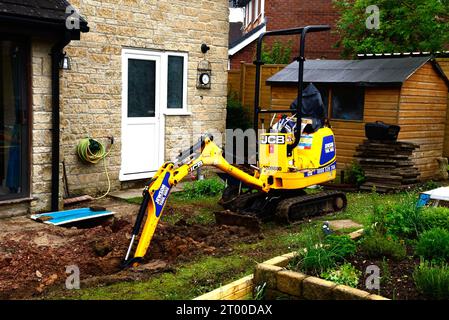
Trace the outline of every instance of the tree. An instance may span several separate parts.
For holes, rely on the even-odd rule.
[[[343,48],[343,57],[352,57],[360,53],[382,53],[405,52],[432,52],[441,51],[448,48],[449,40],[449,0],[378,0],[374,2],[370,0],[334,0],[335,5],[341,16],[337,23],[337,31],[341,38],[337,43],[335,47]],[[373,21],[377,19],[374,4],[378,7],[379,25],[373,25]]]

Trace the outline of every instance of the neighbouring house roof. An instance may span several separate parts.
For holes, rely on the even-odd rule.
[[[257,40],[260,34],[266,31],[266,23],[264,22],[259,25],[238,39],[232,42],[229,46],[229,55],[231,56],[241,50],[254,41]]]
[[[419,57],[383,58],[375,59],[353,60],[309,60],[305,61],[304,82],[325,83],[348,84],[367,86],[387,85],[400,86],[421,67],[428,62],[432,62],[436,70],[449,86],[449,81],[446,76],[432,56],[423,56]],[[298,80],[298,62],[293,62],[282,70],[271,77],[267,80],[267,84],[271,85],[284,84],[297,84]]]
[[[70,3],[65,0],[0,0],[0,20],[7,20],[17,22],[41,24],[46,24],[50,29],[51,27],[58,28],[65,27],[65,24],[67,15],[66,10]],[[87,25],[87,21],[81,17],[80,20],[80,24],[81,32],[85,32],[89,31],[89,27]]]

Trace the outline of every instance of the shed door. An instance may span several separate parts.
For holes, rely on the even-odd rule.
[[[161,120],[160,96],[161,76],[161,54],[135,50],[123,50],[123,62],[122,125],[122,160],[120,176],[120,181],[125,181],[149,178],[157,171],[163,160],[163,138]]]

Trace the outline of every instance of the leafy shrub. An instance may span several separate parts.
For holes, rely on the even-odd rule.
[[[363,184],[366,180],[365,172],[364,171],[362,167],[356,162],[354,161],[347,167],[346,172],[347,176],[346,177],[346,182],[355,185],[359,186]]]
[[[373,233],[361,239],[360,247],[361,251],[367,255],[368,257],[376,259],[377,258],[388,257],[396,260],[400,260],[406,258],[407,254],[405,246],[400,241],[396,241],[389,239],[385,236],[381,234],[377,233]]]
[[[449,299],[449,266],[445,264],[438,266],[428,262],[421,262],[420,266],[416,268],[413,274],[414,281],[416,286],[419,291],[427,297],[433,299],[445,300]]]
[[[356,245],[354,241],[349,238],[349,236],[340,236],[332,235],[325,238],[324,243],[316,244],[311,244],[299,252],[297,257],[292,261],[291,266],[295,269],[305,272],[311,272],[315,274],[319,274],[327,270],[336,266],[338,262],[343,261],[345,257],[354,254],[356,251]]]
[[[240,129],[245,130],[251,127],[252,123],[242,104],[241,104],[236,93],[232,92],[228,94],[227,106],[227,110],[226,129]]]
[[[403,238],[415,239],[419,234],[423,230],[424,226],[420,208],[416,208],[417,200],[413,194],[398,202],[391,204],[380,204],[375,206],[372,229],[374,229],[380,233],[387,233],[387,234]]]
[[[304,251],[300,251],[297,257],[292,262],[293,268],[304,272],[309,273],[319,274],[327,270],[336,266],[337,262],[341,257],[331,250],[327,249],[322,243],[317,245],[308,247]]]
[[[423,258],[437,262],[443,262],[449,260],[449,233],[447,230],[440,228],[433,228],[433,229],[426,231],[420,235],[418,242],[416,246],[416,254]]]
[[[345,285],[356,288],[359,282],[360,276],[361,278],[362,273],[358,270],[350,263],[346,263],[339,267],[323,272],[320,276],[324,279],[334,282],[338,284]]]
[[[291,55],[292,57],[292,50],[293,42],[289,40],[286,44],[280,41],[275,41],[272,46],[271,50],[267,50],[265,43],[262,48],[262,61],[266,64],[288,64],[292,62]]]
[[[223,182],[217,178],[212,178],[214,179],[209,179],[201,180],[185,184],[184,189],[184,196],[191,198],[197,198],[207,196],[214,196],[220,194],[224,190],[225,186]]]
[[[325,238],[324,243],[328,246],[329,250],[333,251],[338,256],[342,258],[344,258],[352,255],[356,253],[357,249],[357,247],[355,241],[350,238],[349,236],[345,235],[330,235]]]
[[[437,228],[441,228],[445,229],[449,231],[449,208],[441,207],[429,207],[427,208],[423,208],[421,212],[422,218],[423,228],[428,229]]]

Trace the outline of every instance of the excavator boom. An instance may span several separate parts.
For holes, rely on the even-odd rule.
[[[172,189],[190,173],[203,166],[214,166],[233,177],[256,189],[267,192],[268,190],[264,183],[258,179],[233,166],[227,162],[223,155],[222,149],[217,146],[213,141],[213,136],[206,135],[201,138],[199,142],[184,152],[182,152],[177,160],[173,162],[166,162],[158,171],[145,188],[143,192],[143,200],[134,227],[130,245],[127,252],[123,267],[138,265],[142,260],[148,249],[169,197]],[[134,243],[139,236],[138,246],[133,253]],[[146,220],[144,224],[145,216]]]

